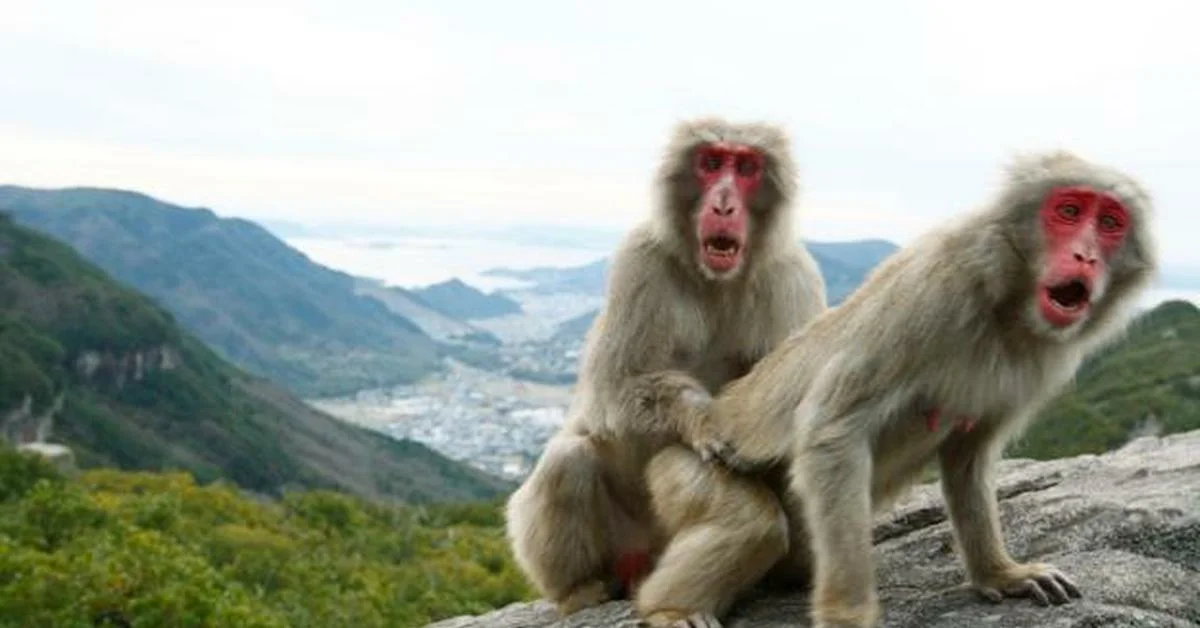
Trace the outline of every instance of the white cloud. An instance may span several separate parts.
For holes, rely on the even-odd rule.
[[[1197,188],[1200,94],[1200,41],[1189,32],[1199,10],[1186,1],[1154,0],[1102,4],[1069,0],[966,3],[945,0],[814,2],[653,2],[618,0],[603,5],[532,0],[497,3],[274,3],[72,2],[51,0],[6,7],[0,42],[0,180],[41,185],[109,185],[140,189],[178,202],[211,206],[219,212],[297,220],[331,218],[393,223],[540,222],[625,226],[649,205],[648,184],[666,131],[677,118],[710,113],[777,120],[792,132],[805,180],[803,223],[815,238],[908,237],[984,197],[996,181],[998,164],[1013,150],[1064,145],[1134,171],[1148,181],[1162,205],[1160,230],[1168,259],[1200,264],[1200,251],[1190,243],[1200,225]]]

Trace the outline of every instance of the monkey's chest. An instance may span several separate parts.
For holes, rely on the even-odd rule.
[[[677,353],[675,366],[691,375],[704,384],[710,393],[714,394],[728,382],[743,375],[748,370],[748,360],[737,352],[728,350],[723,350],[714,348],[706,351],[690,352],[681,352]]]
[[[1065,351],[1047,351],[1031,355],[1019,353],[997,344],[977,347],[930,366],[913,381],[911,388],[913,405],[919,410],[939,409],[943,421],[953,421],[960,417],[968,417],[977,420],[1006,420],[1061,387],[1070,376],[1078,362],[1075,354]]]

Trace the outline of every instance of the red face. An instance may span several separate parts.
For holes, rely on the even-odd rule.
[[[719,276],[734,272],[740,267],[748,237],[749,207],[762,179],[764,171],[764,159],[761,152],[749,146],[729,143],[716,143],[703,146],[696,152],[693,168],[702,190],[701,198],[696,209],[697,236],[700,247],[700,261],[707,270]]]
[[[1038,289],[1038,308],[1045,321],[1056,328],[1066,327],[1084,318],[1089,310],[1093,296],[1107,278],[1110,260],[1128,233],[1129,215],[1122,203],[1111,195],[1100,193],[1086,187],[1064,187],[1054,189],[1047,196],[1039,213],[1046,248],[1045,267]]]

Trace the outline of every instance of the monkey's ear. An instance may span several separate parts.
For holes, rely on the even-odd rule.
[[[1086,165],[1086,161],[1066,149],[1056,149],[1047,151],[1019,153],[1014,156],[1007,168],[1007,172],[1009,180],[1016,183],[1036,180],[1077,167]]]

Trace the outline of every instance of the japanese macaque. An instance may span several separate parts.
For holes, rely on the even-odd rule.
[[[799,500],[812,554],[812,621],[817,628],[875,626],[880,617],[872,558],[872,516],[912,483],[928,461],[940,463],[942,491],[970,585],[989,599],[1029,596],[1041,604],[1063,603],[1081,595],[1074,581],[1050,564],[1017,562],[1006,550],[995,497],[994,466],[1007,442],[1019,434],[1042,405],[1068,385],[1084,357],[1122,333],[1138,295],[1150,282],[1158,264],[1151,227],[1152,199],[1131,176],[1061,151],[1017,157],[997,197],[985,207],[917,240],[882,263],[853,295],[793,335],[712,400],[712,418],[730,445],[724,459],[736,469],[779,460],[789,464],[791,495]],[[690,551],[723,557],[724,549],[697,543]],[[739,511],[729,516],[743,521],[749,515]],[[759,518],[777,516],[766,507]]]
[[[610,266],[606,304],[587,335],[574,397],[562,430],[550,440],[531,474],[506,503],[507,531],[516,562],[539,591],[565,615],[618,596],[635,595],[651,570],[678,584],[672,565],[682,562],[695,569],[712,570],[707,558],[688,551],[677,557],[662,555],[674,526],[753,507],[757,515],[765,502],[776,514],[769,520],[752,519],[730,532],[716,524],[687,538],[721,548],[735,564],[758,565],[761,561],[736,561],[786,544],[774,492],[761,482],[737,477],[710,461],[716,452],[706,410],[712,394],[729,381],[746,373],[757,360],[826,307],[824,284],[814,259],[798,242],[793,231],[792,201],[798,187],[788,139],[780,129],[766,124],[732,124],[712,118],[681,124],[673,133],[658,174],[659,206],[645,223],[631,231],[615,253]],[[661,451],[666,457],[655,465],[677,483],[680,493],[652,499],[646,469]],[[670,509],[699,492],[712,503],[692,514]],[[730,586],[741,589],[759,579],[770,562],[761,569],[746,567]],[[659,600],[675,600],[675,588],[657,587]]]

